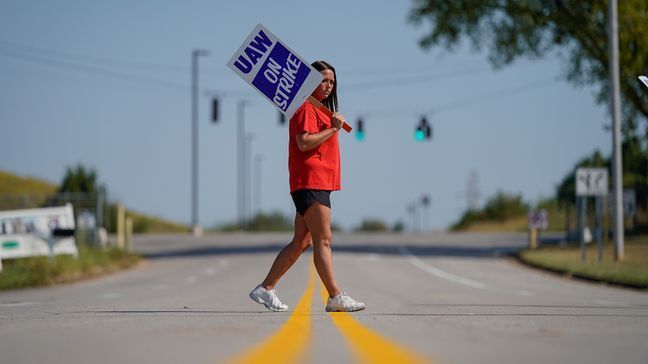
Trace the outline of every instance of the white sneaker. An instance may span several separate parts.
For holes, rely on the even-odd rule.
[[[270,310],[278,312],[288,311],[288,305],[283,304],[278,298],[276,289],[271,290],[267,290],[260,285],[258,285],[255,289],[251,291],[249,295],[251,299],[258,303],[263,305]]]
[[[350,297],[346,292],[343,292],[332,298],[328,298],[327,306],[325,310],[328,312],[352,312],[361,310],[365,309],[365,305],[363,302],[359,302]]]

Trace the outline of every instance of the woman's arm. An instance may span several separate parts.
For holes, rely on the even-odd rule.
[[[316,148],[333,135],[338,132],[342,125],[345,121],[344,117],[337,113],[335,113],[331,118],[332,127],[321,131],[317,133],[310,133],[304,132],[300,134],[296,135],[296,142],[299,150],[303,152]]]

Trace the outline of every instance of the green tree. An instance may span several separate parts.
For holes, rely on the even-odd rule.
[[[450,229],[454,231],[464,230],[474,223],[481,222],[503,222],[509,219],[526,215],[530,207],[523,199],[521,194],[516,195],[505,193],[500,191],[488,199],[483,209],[479,210],[466,210],[457,223],[451,225]]]
[[[451,52],[466,37],[478,51],[487,46],[490,63],[497,69],[510,64],[520,57],[539,59],[553,51],[558,51],[563,58],[566,66],[565,74],[568,81],[576,85],[595,85],[597,89],[597,102],[609,104],[607,29],[608,19],[606,0],[416,0],[409,17],[413,24],[429,23],[432,29],[419,41],[424,50],[436,46],[442,46]],[[625,136],[634,134],[638,129],[636,124],[637,116],[642,114],[644,121],[648,120],[648,93],[637,79],[637,75],[648,74],[648,0],[623,0],[618,2],[620,80],[623,108]]]
[[[69,192],[95,193],[98,191],[99,187],[97,183],[97,175],[95,170],[91,168],[87,168],[79,164],[75,167],[68,167],[62,182],[58,189],[58,193]]]
[[[357,231],[370,232],[378,232],[387,231],[388,229],[387,225],[381,220],[377,219],[367,219],[363,220],[360,226],[356,229]]]
[[[498,192],[497,194],[488,200],[483,210],[486,220],[505,221],[511,218],[526,215],[529,210],[529,205],[525,202],[524,202],[521,194],[516,195],[512,195],[502,192]]]
[[[248,231],[290,231],[293,227],[293,223],[286,217],[282,213],[277,211],[278,212],[266,213],[260,213],[254,216],[255,217],[248,222]]]
[[[404,231],[405,227],[405,226],[404,222],[399,220],[393,225],[392,230],[394,232],[400,233]]]

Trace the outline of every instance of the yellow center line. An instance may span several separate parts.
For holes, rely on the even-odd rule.
[[[238,356],[226,361],[229,363],[288,363],[303,362],[306,349],[311,337],[311,306],[315,279],[314,268],[311,264],[308,287],[287,321],[271,336],[263,342]]]
[[[348,313],[344,312],[330,312],[329,316],[337,328],[344,337],[359,363],[431,363],[431,361],[419,355],[364,326]],[[320,281],[321,289],[321,295],[325,305],[327,302],[328,294],[323,284]]]

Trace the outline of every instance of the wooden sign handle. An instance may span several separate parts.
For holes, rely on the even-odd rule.
[[[311,96],[310,95],[307,101],[317,108],[317,109],[321,111],[330,118],[332,117],[333,113],[325,106],[318,101],[318,100]],[[342,128],[349,133],[352,131],[352,127],[348,124],[343,122],[342,127]]]

